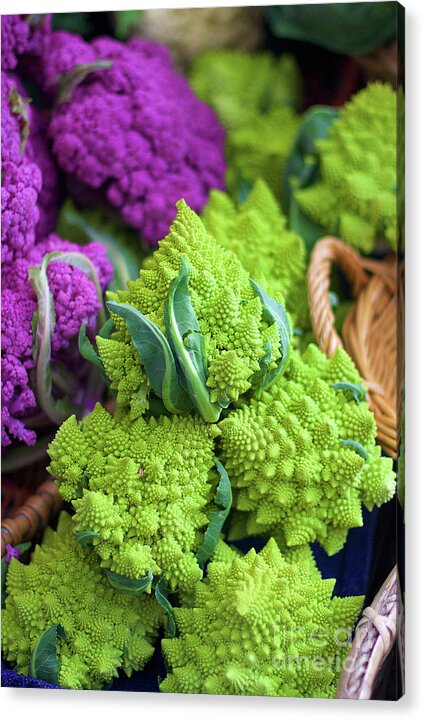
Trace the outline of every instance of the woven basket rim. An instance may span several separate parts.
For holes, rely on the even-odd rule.
[[[373,691],[383,666],[391,651],[396,640],[398,640],[400,653],[402,685],[403,683],[403,608],[397,564],[395,565],[370,605],[363,610],[362,617],[356,628],[355,635],[337,688],[336,699],[372,699]]]
[[[379,441],[386,453],[393,458],[397,457],[399,445],[397,372],[403,365],[397,335],[402,308],[398,291],[402,289],[399,277],[401,270],[393,253],[380,260],[365,258],[339,238],[327,236],[317,241],[312,252],[308,273],[308,295],[313,332],[318,344],[328,357],[332,356],[339,347],[344,347],[351,356],[368,388],[367,397],[376,419]],[[329,294],[331,269],[333,265],[337,265],[350,283],[354,302],[344,322],[341,338],[335,329],[335,316],[331,306]]]

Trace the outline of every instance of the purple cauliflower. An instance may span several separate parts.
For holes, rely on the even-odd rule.
[[[30,107],[25,97],[25,91],[19,78],[10,73],[2,73],[2,189],[1,193],[2,205],[2,264],[5,269],[17,258],[25,256],[33,247],[36,241],[46,236],[55,226],[59,202],[59,185],[58,172],[50,152],[46,138],[46,122],[43,115],[38,109]]]
[[[125,44],[110,38],[100,38],[87,43],[80,36],[57,30],[49,40],[42,58],[42,83],[47,94],[57,93],[58,102],[53,106],[49,128],[53,152],[60,167],[84,188],[98,190],[106,201],[117,209],[125,222],[139,231],[142,237],[153,245],[167,233],[176,213],[175,202],[182,197],[197,213],[203,209],[211,188],[224,188],[224,132],[214,112],[194,95],[185,78],[175,72],[168,49],[149,41],[133,39]]]
[[[46,35],[51,32],[51,15],[1,15],[1,64],[2,70],[15,70],[20,56],[27,53],[33,53],[37,54],[43,45]]]
[[[30,36],[30,27],[25,17],[18,15],[3,15],[1,19],[1,65],[3,70],[12,70],[16,68],[18,61],[18,56],[22,54],[26,51]]]
[[[32,446],[36,440],[36,432],[25,426],[40,405],[34,378],[30,371],[34,369],[32,323],[37,307],[37,297],[30,283],[28,275],[29,268],[40,264],[46,254],[56,251],[81,253],[90,259],[96,270],[98,282],[103,292],[112,278],[113,270],[107,258],[105,249],[101,244],[92,243],[81,247],[61,239],[55,235],[51,235],[46,239],[40,242],[23,258],[19,258],[3,273],[2,282],[2,446],[10,445],[13,438]],[[77,338],[81,325],[86,321],[88,334],[94,336],[96,328],[96,317],[101,307],[95,285],[82,269],[63,262],[51,262],[47,268],[48,285],[53,297],[55,312],[55,324],[51,342],[51,364],[53,374],[56,366],[60,377],[64,367],[72,373],[74,395],[71,400],[76,404],[87,404],[91,410],[91,399],[84,396],[84,378],[78,385],[78,380],[83,364],[77,350]]]
[[[15,258],[21,257],[31,250],[35,242],[35,228],[39,219],[39,212],[37,203],[42,184],[41,170],[33,163],[23,161],[19,166],[9,162],[2,164],[2,186],[1,190],[2,220],[1,236],[2,244],[2,263],[3,269],[13,262]]]

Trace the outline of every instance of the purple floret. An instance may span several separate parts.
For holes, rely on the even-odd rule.
[[[2,287],[2,317],[1,321],[2,335],[2,376],[1,380],[2,390],[2,446],[10,445],[12,437],[28,445],[33,445],[37,439],[34,431],[26,429],[22,419],[32,414],[36,404],[34,394],[29,385],[29,371],[33,366],[31,346],[32,346],[31,321],[36,309],[36,303],[32,293],[21,288],[15,290]]]
[[[224,132],[214,112],[195,96],[185,78],[175,72],[167,49],[149,41],[134,39],[125,44],[110,38],[101,38],[88,43],[78,36],[58,30],[49,41],[43,60],[43,83],[45,91],[51,91],[58,77],[73,70],[77,64],[91,64],[100,60],[113,62],[111,66],[93,71],[73,89],[70,101],[62,102],[53,108],[49,129],[54,154],[61,168],[84,186],[100,190],[108,202],[118,210],[126,223],[139,230],[142,237],[153,245],[166,234],[175,215],[175,204],[182,196],[196,212],[202,211],[211,188],[224,188]]]
[[[16,70],[20,56],[25,54],[34,55],[34,60],[42,48],[47,37],[51,32],[51,14],[43,15],[1,15],[1,64],[2,70]]]
[[[32,320],[37,307],[36,297],[28,278],[28,269],[41,262],[45,254],[55,251],[70,251],[83,253],[90,258],[96,268],[100,284],[103,291],[113,277],[113,269],[107,258],[105,249],[101,244],[94,243],[81,247],[61,239],[53,234],[34,247],[27,257],[17,259],[3,276],[2,281],[2,446],[10,445],[13,437],[31,446],[36,440],[35,432],[25,427],[25,419],[31,417],[37,404],[31,383],[29,372],[34,366],[32,355]],[[71,370],[75,371],[75,346],[79,330],[83,322],[87,322],[88,331],[95,332],[96,316],[100,308],[94,285],[81,269],[58,262],[49,264],[47,274],[55,305],[56,323],[52,341],[52,364],[59,360],[69,365]]]
[[[19,78],[10,73],[2,73],[2,249],[2,264],[4,269],[17,259],[29,253],[37,240],[46,236],[55,227],[59,203],[59,183],[58,172],[50,152],[46,135],[46,121],[40,111],[25,105],[30,131],[23,150],[21,144],[25,121],[22,116],[12,111],[12,95],[15,89],[21,98],[25,98],[26,94]]]
[[[2,216],[2,226],[1,230],[2,244],[2,264],[3,268],[11,263],[16,259],[28,253],[35,243],[35,228],[39,219],[39,212],[37,202],[42,183],[41,172],[34,163],[23,162],[18,166],[12,163],[6,163],[2,165],[2,178],[3,182],[1,190]]]
[[[3,70],[12,70],[16,68],[18,61],[18,56],[24,53],[27,48],[30,36],[30,27],[26,19],[19,15],[6,15],[1,17],[1,64]]]

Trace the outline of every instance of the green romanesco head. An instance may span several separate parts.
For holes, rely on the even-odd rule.
[[[188,415],[145,419],[141,418],[134,422],[126,416],[117,421],[101,405],[97,404],[93,412],[79,424],[72,416],[61,426],[48,450],[51,461],[48,471],[54,476],[64,499],[71,502],[76,512],[73,519],[76,532],[91,532],[96,534],[91,540],[95,554],[99,557],[101,566],[118,575],[136,580],[147,577],[149,572],[158,578],[164,574],[171,589],[190,587],[203,576],[195,555],[202,542],[210,517],[216,482],[214,439],[220,434],[217,425],[205,423],[199,418]]]
[[[292,318],[294,326],[304,329],[310,326],[306,282],[306,257],[305,248],[302,238],[287,228],[287,220],[268,185],[260,178],[255,183],[245,203],[237,206],[228,194],[215,190],[211,192],[209,201],[203,212],[202,219],[206,228],[218,241],[221,245],[235,253],[250,276],[264,287],[271,296],[279,301],[283,301]]]
[[[125,594],[113,588],[90,551],[82,548],[74,535],[71,517],[64,512],[60,515],[57,531],[47,528],[41,546],[36,547],[28,566],[15,559],[11,560],[7,574],[7,592],[5,608],[2,612],[2,645],[6,659],[21,673],[30,674],[30,660],[40,636],[53,625],[61,625],[65,636],[58,635],[56,648],[59,665],[58,681],[61,686],[74,689],[99,689],[116,677],[120,668],[129,676],[133,671],[142,669],[154,652],[153,644],[164,619],[162,610],[154,598],[146,594],[136,596]]]
[[[396,195],[397,179],[396,156],[396,109],[397,105],[396,94],[390,85],[377,82],[369,85],[354,96],[341,110],[339,118],[333,122],[327,138],[316,142],[320,163],[320,176],[316,184],[296,191],[295,197],[302,211],[325,232],[338,235],[349,244],[366,253],[370,253],[380,237],[396,249]]]
[[[318,540],[330,556],[342,548],[349,528],[363,525],[361,503],[368,509],[388,501],[396,490],[391,458],[381,457],[381,449],[375,444],[376,426],[374,417],[364,397],[361,381],[349,356],[340,348],[329,361],[315,345],[310,345],[302,356],[294,351],[284,373],[275,384],[258,399],[242,403],[221,422],[220,455],[230,477],[234,493],[234,506],[238,511],[235,537],[243,534],[240,526],[241,516],[245,517],[244,534],[271,534],[290,547]]]
[[[363,597],[331,597],[336,580],[323,580],[315,566],[309,548],[287,556],[281,553],[274,539],[270,540],[259,554],[252,549],[247,555],[231,557],[221,551],[216,559],[209,564],[207,578],[196,585],[193,607],[174,609],[179,636],[162,641],[163,652],[169,667],[168,675],[159,686],[162,692],[315,697],[334,697],[338,680],[349,645],[350,636],[363,602]]]
[[[300,102],[300,93],[301,79],[300,72],[293,57],[288,55],[283,55],[279,58],[268,52],[252,54],[233,50],[212,50],[199,54],[192,64],[190,81],[195,91],[201,99],[214,107],[226,129],[236,129],[253,118],[275,108],[284,107],[297,108]]]
[[[159,244],[158,248],[141,271],[138,279],[128,283],[128,290],[110,295],[110,307],[115,327],[110,339],[98,338],[98,349],[112,388],[117,390],[117,404],[120,411],[129,412],[133,420],[144,412],[150,383],[163,400],[169,412],[187,411],[187,406],[181,400],[181,396],[190,395],[188,409],[194,407],[207,422],[216,422],[222,410],[257,384],[260,371],[279,371],[288,353],[290,330],[287,318],[285,328],[278,329],[278,322],[267,316],[260,290],[251,283],[248,272],[233,251],[226,249],[208,233],[200,218],[182,200],[177,204],[178,213],[169,233]],[[130,330],[129,322],[118,313],[136,313],[136,329]],[[158,367],[162,371],[160,383],[155,384]],[[179,395],[178,400],[170,399],[177,386]],[[282,348],[281,336],[286,336],[286,351]],[[140,340],[139,350],[135,350],[138,336]],[[150,334],[146,340],[146,322]],[[155,361],[148,364],[155,352]]]
[[[301,120],[294,112],[299,105],[301,83],[299,70],[293,58],[287,55],[277,58],[270,53],[251,54],[229,50],[203,52],[193,63],[191,74],[191,84],[199,97],[214,108],[227,131],[227,142],[226,151],[228,164],[227,187],[232,194],[236,193],[240,178],[253,183],[258,176],[264,178],[277,196],[281,196],[284,167]]]

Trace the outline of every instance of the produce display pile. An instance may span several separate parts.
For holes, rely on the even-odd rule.
[[[343,552],[352,529],[364,526],[364,514],[389,502],[396,495],[396,464],[381,449],[365,383],[347,352],[341,348],[329,359],[319,347],[311,325],[307,278],[311,250],[319,238],[331,233],[364,254],[380,258],[396,251],[398,232],[396,209],[396,93],[390,84],[358,77],[357,87],[335,106],[308,104],[302,68],[295,55],[264,41],[259,7],[249,12],[223,11],[221,43],[200,31],[190,46],[191,18],[171,14],[159,26],[151,12],[106,13],[108,32],[98,31],[92,14],[2,16],[2,443],[4,476],[17,485],[36,462],[41,483],[49,475],[57,485],[65,506],[33,547],[8,545],[2,564],[2,646],[6,675],[72,689],[110,689],[127,676],[151,677],[159,661],[161,671],[153,689],[164,692],[320,697],[334,697],[366,595],[340,596],[316,564],[316,546],[329,557]],[[337,277],[331,299],[340,323],[353,300]],[[270,13],[267,33],[279,25]]]

